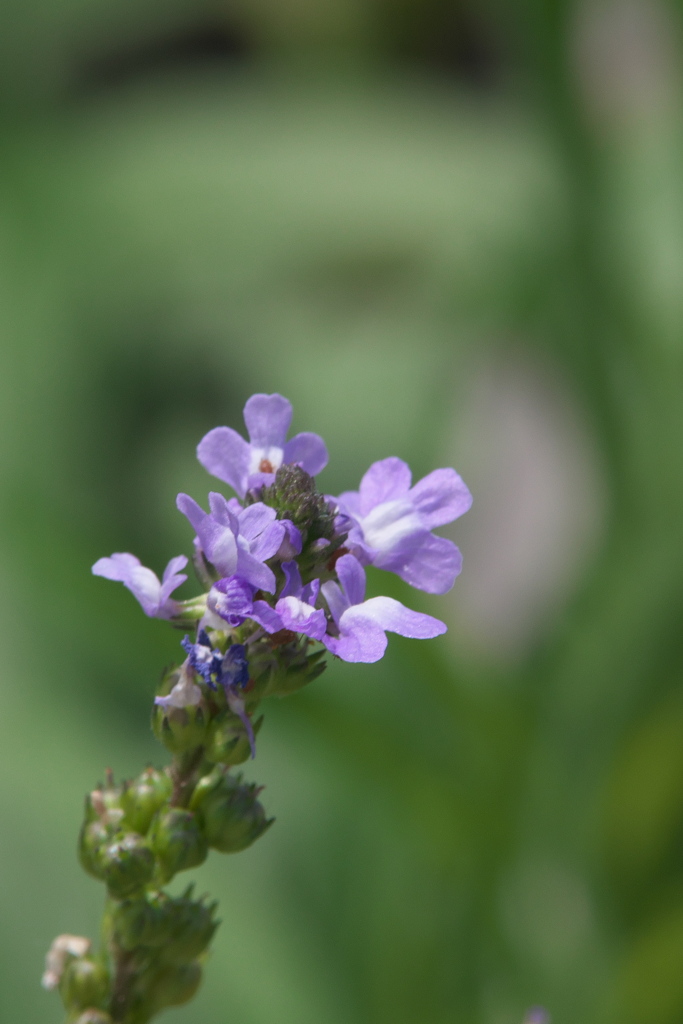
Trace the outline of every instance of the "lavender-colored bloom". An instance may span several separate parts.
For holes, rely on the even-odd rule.
[[[140,560],[130,553],[115,553],[110,557],[101,558],[92,567],[92,573],[111,580],[122,582],[137,599],[148,616],[169,619],[179,612],[179,605],[170,595],[183,583],[187,580],[187,575],[178,571],[185,567],[188,560],[183,554],[170,560],[165,570],[161,582],[152,570],[141,565]]]
[[[336,563],[336,569],[342,588],[334,582],[326,582],[321,588],[338,631],[338,636],[327,635],[323,641],[330,651],[346,661],[371,663],[380,660],[387,646],[386,630],[406,637],[423,639],[436,637],[446,632],[446,625],[434,617],[408,609],[399,602],[389,597],[376,597],[364,601],[366,580],[364,569],[352,554],[342,555]]]
[[[315,608],[320,588],[320,581],[316,579],[304,587],[302,583],[300,572],[296,561],[283,562],[282,567],[286,577],[286,583],[276,604],[275,609],[281,620],[282,628],[303,634],[320,642],[325,635],[327,626],[324,610]]]
[[[359,492],[345,492],[339,498],[340,511],[352,517],[354,523],[345,543],[363,564],[370,564],[394,572],[413,586],[431,593],[444,593],[451,588],[462,567],[461,551],[449,540],[432,534],[433,529],[451,522],[469,509],[472,502],[471,494],[455,470],[446,468],[435,470],[411,488],[411,471],[406,463],[394,456],[373,464],[362,478]]]
[[[292,406],[288,400],[277,394],[255,394],[247,402],[244,409],[244,418],[251,441],[247,442],[230,427],[215,427],[200,442],[197,449],[198,459],[208,472],[227,483],[243,498],[248,489],[272,483],[276,470],[284,463],[296,463],[314,477],[327,465],[328,455],[323,439],[313,433],[300,433],[290,440],[285,441],[292,417]]]
[[[276,555],[286,537],[290,536],[297,529],[289,521],[277,520],[275,510],[259,502],[235,513],[231,504],[219,493],[213,492],[209,495],[210,512],[206,513],[190,496],[182,493],[177,496],[177,506],[195,529],[200,546],[209,562],[225,577],[236,574],[255,587],[271,593],[275,590],[275,577],[271,569],[262,563]]]
[[[326,633],[326,620],[324,610],[314,608],[320,585],[317,579],[303,588],[298,567],[294,561],[282,563],[287,580],[274,609],[264,600],[254,600],[254,590],[246,581],[235,575],[217,581],[210,590],[207,599],[207,610],[210,615],[218,616],[234,628],[241,626],[247,618],[259,624],[267,633],[272,634],[284,629],[303,634],[320,641]],[[219,625],[214,619],[212,624]]]
[[[207,597],[207,609],[209,614],[219,617],[233,628],[240,626],[247,619],[255,620],[267,633],[274,633],[283,628],[279,614],[264,600],[254,600],[254,588],[237,574],[217,581],[212,587]],[[213,621],[217,627],[221,623]]]

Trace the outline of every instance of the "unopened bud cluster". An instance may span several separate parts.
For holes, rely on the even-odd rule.
[[[248,848],[272,824],[259,800],[260,789],[231,770],[255,754],[256,737],[264,719],[257,713],[263,698],[292,694],[322,674],[328,652],[348,662],[375,662],[385,654],[388,631],[423,640],[444,633],[446,625],[389,597],[365,598],[365,566],[372,565],[394,572],[420,590],[441,594],[451,587],[462,565],[454,543],[431,532],[469,509],[471,494],[453,469],[436,470],[412,487],[409,466],[391,457],[369,467],[358,490],[334,498],[318,492],[314,477],[328,462],[323,439],[307,432],[286,440],[293,409],[281,395],[254,395],[244,408],[250,443],[229,427],[215,428],[198,445],[198,459],[207,470],[234,489],[238,498],[211,492],[208,513],[188,495],[178,494],[177,505],[195,530],[193,562],[203,593],[181,602],[171,596],[185,580],[185,555],[170,560],[161,580],[132,554],[120,553],[98,560],[92,572],[124,583],[150,616],[163,618],[187,632],[181,643],[186,658],[162,676],[152,710],[152,731],[173,757],[165,770],[147,769],[137,778],[117,786],[111,776],[87,797],[78,853],[83,868],[107,887],[102,951],[93,955],[89,941],[78,936],[60,935],[49,951],[43,985],[60,990],[70,1024],[144,1024],[164,1008],[187,1002],[199,985],[202,961],[217,925],[214,906],[193,898],[191,888],[177,899],[162,890],[178,873],[201,865],[210,850],[233,854]]]
[[[256,840],[272,824],[258,800],[259,788],[245,783],[224,764],[211,764],[200,747],[193,751],[192,764],[177,759],[163,772],[148,767],[137,779],[116,786],[111,775],[105,784],[88,795],[79,841],[79,857],[84,870],[107,885],[108,898],[104,924],[105,942],[102,952],[93,957],[89,940],[76,936],[59,936],[49,952],[43,983],[46,988],[58,988],[67,1011],[67,1023],[100,1024],[119,1021],[142,1024],[166,1007],[184,1003],[195,993],[201,977],[201,960],[216,929],[215,906],[192,898],[192,886],[179,898],[172,898],[161,889],[179,872],[202,864],[211,848],[223,852],[239,852]]]

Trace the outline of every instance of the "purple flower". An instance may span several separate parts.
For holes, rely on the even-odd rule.
[[[187,653],[190,666],[199,674],[207,685],[213,689],[217,688],[212,676],[220,673],[223,655],[220,650],[212,648],[206,630],[202,629],[199,633],[197,642],[193,644],[187,635],[182,640],[181,645]]]
[[[282,544],[296,529],[289,521],[277,520],[275,510],[259,502],[236,512],[235,507],[220,494],[212,492],[209,497],[211,511],[207,514],[190,496],[180,493],[177,498],[177,506],[195,529],[200,546],[209,562],[225,577],[237,574],[255,587],[273,593],[276,585],[275,577],[271,569],[262,563],[276,555]]]
[[[286,582],[274,609],[265,600],[254,600],[254,588],[237,575],[219,580],[211,589],[207,598],[207,610],[210,615],[218,616],[234,628],[240,626],[247,619],[252,619],[270,634],[286,629],[320,640],[324,637],[326,630],[326,620],[324,610],[314,608],[321,585],[317,579],[303,588],[297,563],[291,561],[283,563]],[[220,627],[214,618],[210,624]]]
[[[141,565],[140,560],[130,553],[115,553],[110,557],[101,558],[92,567],[92,573],[111,580],[122,582],[135,596],[148,616],[169,619],[179,612],[178,603],[169,596],[183,583],[187,580],[187,575],[178,571],[186,566],[188,559],[182,555],[169,560],[161,582],[153,571]]]
[[[327,635],[324,640],[325,645],[332,653],[349,662],[375,662],[382,658],[387,645],[386,630],[411,638],[432,638],[446,632],[446,625],[432,616],[410,610],[394,599],[387,597],[377,597],[365,600],[365,570],[351,553],[343,556],[336,562],[336,570],[341,584],[341,588],[334,582],[326,582],[321,589],[328,604],[339,636]]]
[[[291,561],[281,564],[286,577],[286,583],[276,604],[275,609],[281,620],[282,628],[303,634],[320,642],[325,635],[327,626],[324,610],[315,608],[320,588],[320,581],[316,579],[303,587],[297,562]]]
[[[279,616],[267,602],[262,600],[254,600],[254,588],[240,576],[234,575],[220,580],[212,586],[207,598],[207,610],[210,615],[218,616],[234,628],[240,626],[247,619],[255,620],[268,634],[278,632],[283,626]],[[214,620],[210,623],[219,629],[222,624]]]
[[[250,438],[249,444],[231,427],[216,427],[200,441],[197,450],[198,459],[208,472],[232,486],[239,496],[243,498],[248,489],[272,483],[276,470],[284,463],[297,463],[313,477],[327,465],[328,455],[323,439],[313,433],[300,433],[287,442],[286,437],[292,418],[292,406],[288,400],[277,394],[255,394],[247,402],[244,409],[244,418]]]
[[[472,501],[471,494],[458,474],[449,468],[435,470],[411,488],[411,471],[406,463],[394,456],[372,464],[362,479],[359,492],[346,492],[339,496],[340,511],[350,516],[354,522],[345,545],[363,562],[394,572],[410,584],[429,593],[444,593],[451,588],[462,567],[461,551],[448,539],[432,535],[431,530],[454,520],[470,508]]]
[[[155,704],[167,711],[173,707],[187,707],[201,703],[201,691],[194,681],[194,673],[199,674],[207,685],[215,690],[219,684],[224,691],[229,708],[242,721],[250,743],[252,757],[255,757],[255,739],[252,725],[245,708],[244,700],[241,694],[249,681],[249,669],[245,646],[238,644],[231,645],[224,655],[220,650],[211,647],[211,643],[205,630],[200,630],[197,643],[192,643],[187,635],[180,643],[189,656],[180,668],[178,681],[167,696],[155,697]]]

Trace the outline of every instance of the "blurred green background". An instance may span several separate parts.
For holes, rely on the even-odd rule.
[[[0,13],[0,598],[4,636],[0,690],[0,1016],[5,1022],[58,1022],[59,1002],[38,987],[44,953],[58,931],[96,935],[103,892],[76,864],[74,849],[84,795],[111,765],[119,777],[165,760],[148,731],[148,708],[160,668],[177,656],[177,634],[143,616],[128,592],[90,576],[90,564],[113,551],[133,551],[157,571],[192,541],[173,499],[182,488],[202,500],[213,483],[194,460],[195,444],[215,424],[241,426],[242,403],[254,391],[280,391],[295,403],[295,429],[321,432],[332,456],[320,484],[330,493],[354,487],[370,462],[393,453],[410,461],[417,478],[438,465],[456,465],[475,494],[474,508],[450,533],[464,550],[465,572],[446,598],[422,596],[376,571],[370,586],[449,621],[449,635],[420,645],[394,637],[380,666],[335,665],[308,691],[270,707],[249,777],[267,784],[264,802],[278,823],[252,851],[230,858],[214,855],[195,876],[220,901],[223,922],[198,999],[164,1018],[181,1024],[518,1024],[533,1003],[548,1006],[555,1024],[680,1024],[683,1020],[683,330],[683,159],[680,4],[643,0],[134,0],[5,0]]]

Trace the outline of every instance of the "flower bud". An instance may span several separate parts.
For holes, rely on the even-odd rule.
[[[289,650],[279,650],[277,667],[272,669],[265,693],[268,696],[287,696],[297,691],[310,683],[324,671],[327,665],[325,660],[327,652],[323,650],[319,650],[310,655],[306,655],[300,648],[294,647]]]
[[[207,843],[194,814],[190,811],[174,808],[157,816],[152,824],[150,832],[150,843],[159,863],[159,873],[162,884],[168,881],[179,871],[194,867],[202,863],[207,855]]]
[[[99,865],[111,896],[116,899],[123,899],[131,896],[142,889],[150,882],[154,872],[154,856],[143,838],[135,833],[128,833],[119,836],[116,840],[103,847],[99,855]]]
[[[298,464],[284,464],[278,468],[272,485],[263,488],[260,500],[278,511],[278,518],[285,518],[291,521],[300,531],[304,545],[312,543],[321,538],[331,540],[334,534],[334,514],[325,497],[316,491],[314,479]]]
[[[157,771],[150,767],[145,770],[140,776],[125,787],[121,796],[121,804],[124,814],[123,824],[127,827],[141,835],[145,835],[155,814],[169,798],[172,792],[172,783],[170,777],[164,772]]]
[[[53,940],[46,956],[44,973],[42,977],[41,984],[46,990],[51,991],[58,987],[62,978],[65,968],[72,958],[83,957],[89,953],[91,948],[91,941],[86,937],[65,933],[58,936]]]
[[[149,894],[145,894],[136,899],[129,899],[118,902],[112,909],[112,927],[118,943],[123,949],[132,950],[142,947],[149,947],[160,945],[170,937],[170,932],[164,929],[163,911],[158,901],[168,898],[162,893]]]
[[[155,705],[152,715],[152,728],[157,739],[164,744],[171,753],[182,753],[202,745],[205,739],[208,715],[201,703],[196,705],[183,708],[171,707],[166,709]]]
[[[205,740],[209,712],[199,688],[194,682],[194,672],[185,662],[181,667],[170,672],[163,678],[159,691],[159,697],[169,698],[170,703],[159,704],[155,703],[152,714],[152,728],[157,739],[164,744],[171,753],[182,753],[202,745]],[[182,694],[186,695],[184,699],[187,703],[183,704]]]
[[[197,962],[175,966],[169,966],[157,974],[150,987],[150,1000],[156,1013],[166,1007],[181,1005],[189,1001],[197,991],[201,978],[201,968]]]
[[[79,838],[78,853],[80,864],[86,872],[99,879],[104,879],[104,867],[101,861],[101,854],[106,845],[113,840],[116,830],[97,819],[89,823],[85,822],[82,827]]]
[[[206,758],[213,763],[219,762],[227,765],[239,765],[249,758],[251,751],[249,737],[242,722],[239,717],[228,710],[224,712],[213,722],[208,734],[206,748]],[[263,721],[263,715],[253,725],[254,736],[258,733]]]
[[[174,899],[162,892],[150,894],[138,900],[130,900],[119,903],[113,911],[113,925],[118,943],[126,950],[144,949],[159,950],[154,956],[165,964],[176,964],[187,963],[197,958],[209,945],[218,923],[213,917],[217,904],[207,906],[201,901],[194,901],[190,898],[191,886],[183,896]]]
[[[60,985],[60,993],[65,1005],[68,1009],[81,1011],[90,1008],[103,1008],[107,1003],[110,993],[110,981],[107,969],[100,961],[84,958],[78,958],[71,961],[67,966],[62,977]]]
[[[182,898],[170,901],[166,914],[172,925],[173,933],[171,940],[162,946],[161,955],[163,961],[169,964],[180,964],[192,962],[206,950],[219,924],[213,917],[217,903],[206,907],[202,902],[180,897]]]
[[[267,819],[263,808],[257,799],[260,789],[255,785],[241,783],[241,777],[232,777],[226,768],[217,764],[212,772],[199,781],[194,791],[190,805],[196,812],[202,823],[208,844],[221,852],[238,852],[246,848],[264,833],[274,819]]]

